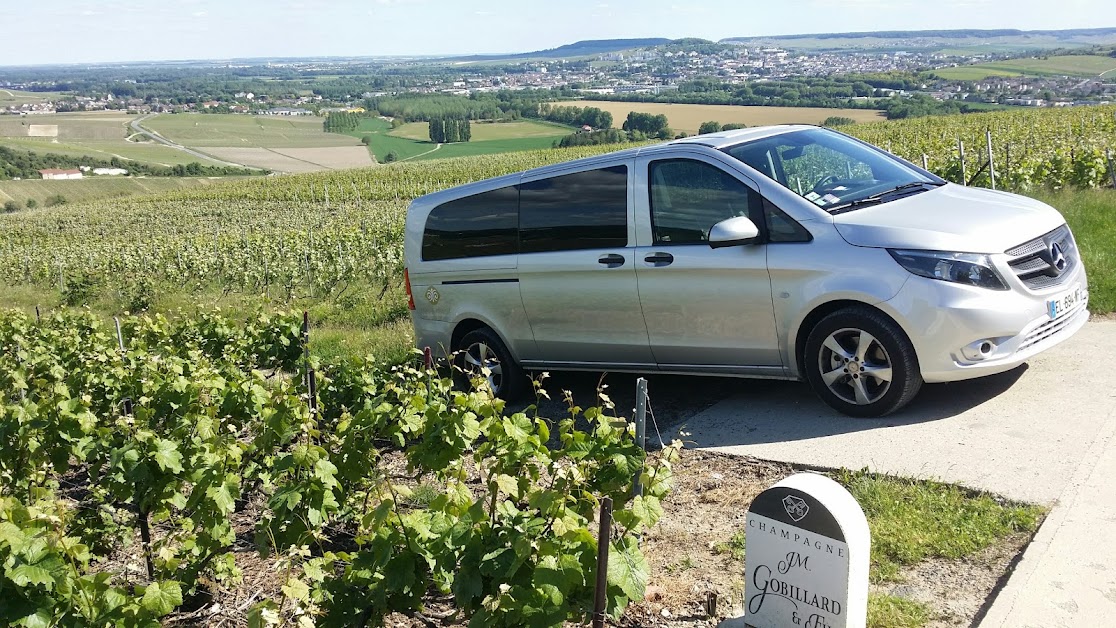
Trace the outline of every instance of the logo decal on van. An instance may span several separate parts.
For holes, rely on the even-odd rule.
[[[440,299],[440,294],[435,287],[431,286],[427,289],[425,295],[426,299],[432,304],[436,304]]]

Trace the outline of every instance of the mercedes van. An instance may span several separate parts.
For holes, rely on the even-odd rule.
[[[558,164],[466,185],[416,198],[408,209],[405,238],[405,274],[417,345],[453,358],[460,369],[483,375],[495,393],[508,399],[526,390],[528,370],[578,370],[711,375],[803,380],[831,407],[853,416],[883,416],[908,404],[924,382],[948,382],[1003,372],[1070,337],[1088,320],[1086,274],[1072,234],[1059,212],[1041,202],[1009,193],[954,185],[919,167],[857,139],[822,127],[791,125],[715,133]]]

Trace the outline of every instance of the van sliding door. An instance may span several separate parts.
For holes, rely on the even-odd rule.
[[[521,296],[537,349],[537,355],[523,356],[525,363],[541,362],[575,368],[599,364],[645,366],[653,364],[636,284],[634,249],[629,246],[633,216],[629,180],[631,163],[523,181],[520,188],[520,251],[518,262]]]

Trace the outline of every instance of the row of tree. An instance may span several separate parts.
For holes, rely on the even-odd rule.
[[[431,141],[439,144],[446,143],[450,143],[467,142],[471,140],[471,126],[469,118],[450,118],[439,117],[433,118],[429,121],[429,136]]]
[[[716,121],[709,121],[701,124],[698,131],[698,134],[716,133],[717,132],[744,128],[748,125],[737,123],[722,124]]]
[[[588,126],[594,129],[607,129],[612,127],[613,117],[611,113],[596,107],[557,106],[544,103],[539,105],[538,114],[540,118],[556,123],[579,127]]]
[[[103,160],[48,153],[42,154],[31,151],[22,151],[0,146],[0,180],[19,178],[27,179],[38,178],[40,169],[74,169],[84,166],[92,168],[120,168],[128,170],[130,175],[163,176],[236,176],[259,175],[262,171],[228,167],[203,165],[197,162],[166,167],[139,162],[125,161],[115,157],[109,160]]]
[[[330,112],[323,123],[325,132],[342,133],[348,133],[356,130],[360,124],[363,114],[349,111]]]
[[[590,132],[580,132],[571,134],[564,137],[555,143],[555,147],[564,147],[622,143],[628,141],[628,135],[622,131],[612,128],[597,130]]]
[[[653,139],[670,139],[674,136],[668,124],[668,120],[665,114],[653,114],[633,111],[629,113],[622,127],[623,130],[628,132],[632,140]]]

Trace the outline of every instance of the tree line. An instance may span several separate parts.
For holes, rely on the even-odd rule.
[[[561,124],[580,127],[587,126],[597,129],[607,129],[613,126],[613,117],[611,113],[595,107],[558,106],[543,103],[539,105],[538,116],[545,120]]]
[[[85,157],[77,157],[50,153],[42,154],[31,151],[20,151],[0,146],[0,180],[38,178],[40,169],[76,169],[83,166],[91,168],[124,168],[132,175],[176,177],[197,176],[240,176],[259,175],[262,171],[241,168],[205,165],[195,162],[167,167],[132,161],[125,161],[115,157],[109,160],[102,160]]]
[[[469,142],[471,138],[471,126],[469,118],[455,118],[437,117],[429,120],[429,136],[431,141],[439,144],[448,143]]]

